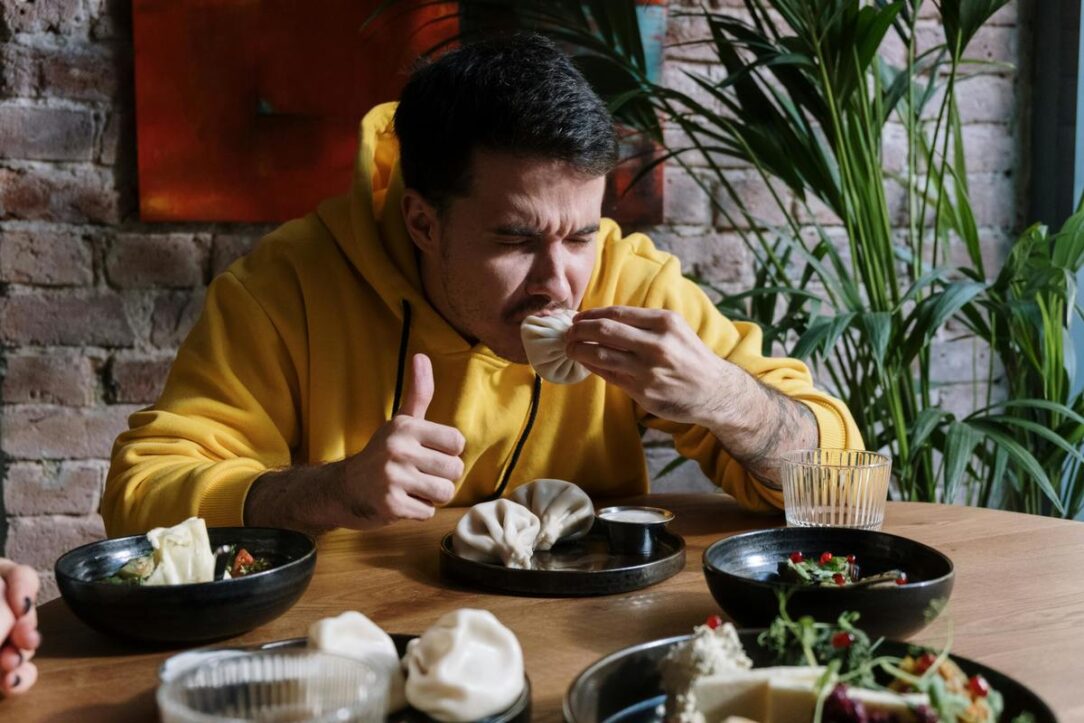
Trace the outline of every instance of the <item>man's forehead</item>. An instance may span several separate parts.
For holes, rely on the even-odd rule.
[[[581,189],[605,183],[605,177],[586,174],[567,161],[489,151],[474,151],[470,168],[471,186],[485,188],[489,193],[498,192],[512,197],[520,195],[531,196],[537,194],[539,190]]]

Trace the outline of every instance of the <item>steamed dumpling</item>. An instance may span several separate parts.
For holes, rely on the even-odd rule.
[[[499,562],[510,568],[529,568],[533,554],[535,541],[541,526],[539,518],[524,506],[505,498],[474,505],[460,520],[453,535],[452,546],[455,553],[461,557],[479,562]]]
[[[576,311],[563,309],[545,316],[529,316],[521,323],[521,337],[526,354],[531,365],[542,378],[556,384],[571,384],[579,382],[586,378],[590,372],[583,365],[570,359],[565,352],[565,337]]]
[[[510,498],[523,505],[540,518],[541,528],[534,547],[538,550],[549,550],[557,541],[581,538],[589,532],[594,521],[594,507],[590,498],[578,485],[558,479],[539,479],[515,489]]]
[[[206,524],[202,518],[192,517],[179,524],[169,528],[161,527],[152,529],[146,535],[153,549],[154,571],[143,582],[147,585],[166,585],[211,582],[214,576],[215,558],[212,552]]]
[[[385,672],[389,677],[389,685],[385,699],[386,713],[392,713],[406,707],[404,675],[398,653],[393,640],[385,631],[360,612],[346,611],[338,616],[319,620],[310,626],[308,632],[309,647],[331,653],[362,660],[370,665],[379,672]]]
[[[403,662],[407,669],[406,700],[415,708],[440,721],[473,721],[496,714],[508,708],[522,692],[524,683],[523,653],[516,636],[489,611],[474,609],[460,609],[444,615],[419,638],[410,642]]]

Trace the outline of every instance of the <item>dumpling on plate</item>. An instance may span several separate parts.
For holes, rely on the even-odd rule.
[[[510,568],[530,568],[535,542],[541,526],[539,518],[524,506],[507,499],[499,499],[474,505],[459,521],[453,534],[452,543],[453,551],[462,558],[479,562],[499,562]]]
[[[444,615],[419,638],[410,642],[403,660],[407,669],[406,700],[415,708],[438,720],[448,722],[473,721],[499,713],[511,706],[522,692],[524,684],[524,669],[522,649],[514,633],[498,621],[492,613],[477,609],[459,609]]]
[[[404,676],[399,656],[393,640],[383,629],[358,611],[346,611],[336,617],[323,618],[310,625],[308,632],[308,646],[322,651],[362,660],[381,672],[386,672],[389,677],[389,685],[386,698],[386,713],[392,713],[406,707]]]
[[[558,541],[575,539],[585,536],[593,525],[595,514],[592,500],[581,488],[571,482],[555,479],[538,479],[516,489],[512,494],[511,499],[525,506],[540,519],[541,528],[534,547],[538,550],[548,550]]]
[[[525,352],[531,365],[542,378],[556,384],[572,384],[584,380],[591,372],[581,364],[570,359],[565,352],[565,337],[576,311],[563,309],[545,316],[535,315],[529,316],[521,323],[521,337]]]

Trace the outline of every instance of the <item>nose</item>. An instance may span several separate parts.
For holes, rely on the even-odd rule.
[[[568,276],[570,259],[563,243],[547,243],[535,256],[527,279],[525,292],[531,296],[545,297],[550,302],[570,303],[572,291]]]

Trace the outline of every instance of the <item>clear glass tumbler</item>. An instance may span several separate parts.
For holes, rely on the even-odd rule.
[[[233,657],[220,658],[182,671],[173,680],[160,686],[157,692],[157,700],[163,723],[239,723],[249,721],[330,723],[383,721],[388,683],[387,676],[362,661],[309,649],[264,650]]]
[[[891,459],[879,453],[846,449],[807,449],[792,451],[783,455],[781,467],[785,514],[788,526],[809,527],[846,527],[870,530],[879,530],[883,523],[891,469]]]

